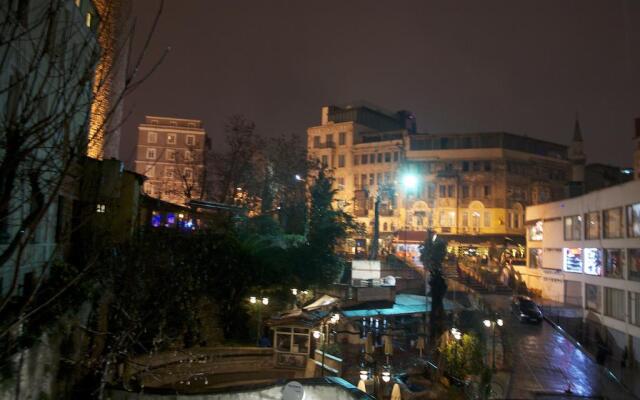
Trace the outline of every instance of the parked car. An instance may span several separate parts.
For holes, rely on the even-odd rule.
[[[532,300],[526,296],[514,296],[512,300],[511,307],[512,313],[522,322],[533,321],[531,322],[539,323],[543,320],[543,313],[539,306]]]

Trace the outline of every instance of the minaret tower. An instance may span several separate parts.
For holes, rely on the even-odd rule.
[[[585,171],[586,157],[584,153],[584,147],[580,124],[578,118],[576,118],[572,142],[569,148],[568,158],[572,167],[571,181],[575,184],[584,184],[585,176]]]
[[[634,179],[640,179],[640,118],[635,118],[635,125],[634,146]]]

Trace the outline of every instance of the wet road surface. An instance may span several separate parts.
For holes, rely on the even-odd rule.
[[[521,323],[508,311],[509,296],[490,295],[484,298],[504,315],[505,323],[503,329],[507,346],[511,349],[512,375],[510,384],[506,391],[506,398],[515,399],[535,399],[539,398],[552,399],[583,397],[623,400],[635,398],[600,366],[547,322],[539,324]],[[566,390],[570,390],[571,396],[562,396]]]

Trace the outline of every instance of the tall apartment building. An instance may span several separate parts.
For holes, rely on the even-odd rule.
[[[405,242],[420,243],[428,227],[447,237],[453,252],[471,249],[486,255],[491,246],[505,246],[505,240],[524,245],[524,214],[526,206],[564,198],[566,184],[571,178],[571,166],[565,146],[528,137],[500,132],[417,134],[415,117],[409,112],[388,113],[368,106],[332,107],[323,107],[321,125],[308,128],[308,152],[333,170],[339,206],[343,207],[371,230],[374,223],[374,198],[380,193],[380,236],[401,245]],[[410,176],[416,187],[406,188],[404,176]]]
[[[149,195],[176,204],[185,204],[192,199],[200,199],[202,195],[204,174],[204,160],[206,144],[206,134],[200,120],[151,116],[145,116],[145,122],[138,127],[138,139],[134,164],[135,171],[147,177],[144,187],[145,192]]]
[[[635,354],[636,360],[640,360],[640,179],[596,191],[574,198],[528,207],[526,213],[528,259],[526,267],[516,267],[529,288],[538,289],[544,298],[575,305],[584,310],[584,319],[588,326],[603,327],[614,340],[618,349],[629,348],[629,356]],[[584,339],[593,341],[598,329],[586,329]]]

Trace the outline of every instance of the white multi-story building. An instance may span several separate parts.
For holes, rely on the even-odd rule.
[[[607,328],[608,336],[613,337],[619,349],[632,349],[636,359],[640,359],[640,179],[623,184],[596,191],[577,197],[555,202],[527,207],[526,215],[528,259],[526,267],[517,267],[528,287],[540,291],[544,298],[575,305],[584,309],[583,318],[587,324]]]

